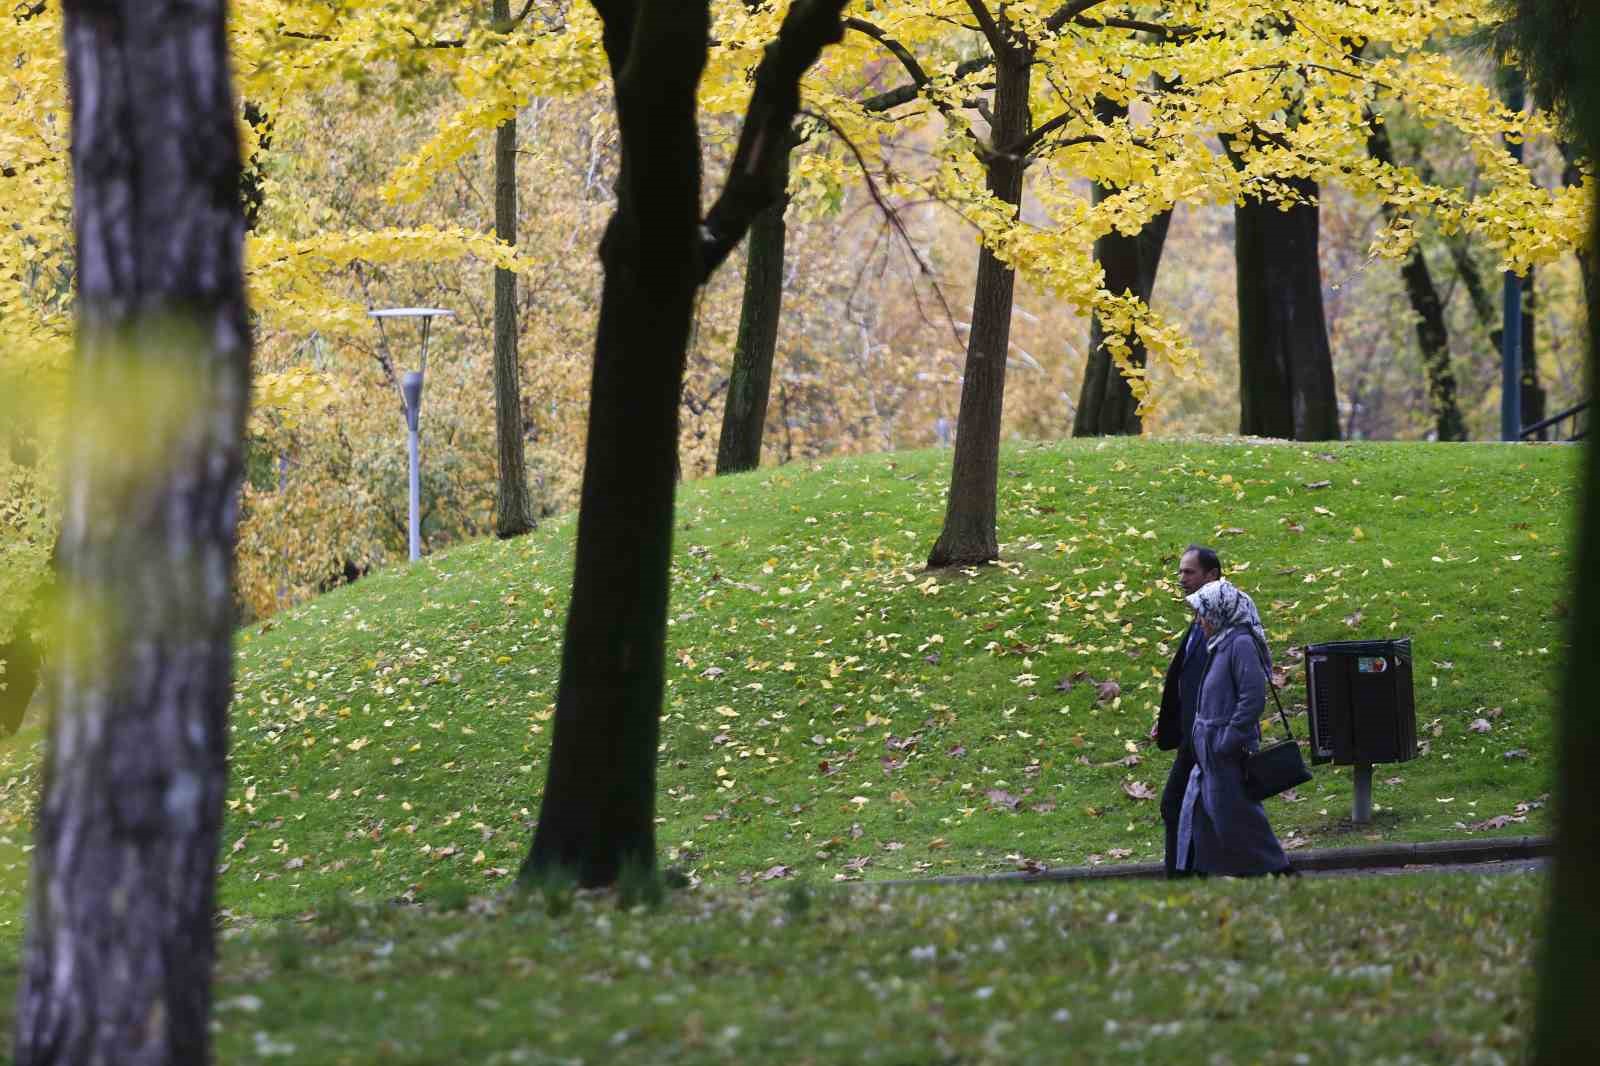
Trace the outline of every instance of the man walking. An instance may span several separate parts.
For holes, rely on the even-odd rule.
[[[1177,750],[1174,763],[1162,795],[1161,810],[1165,828],[1165,868],[1168,879],[1186,875],[1177,869],[1177,831],[1184,796],[1195,759],[1190,736],[1208,656],[1206,639],[1198,623],[1192,617],[1166,674],[1158,720],[1151,733],[1161,750]],[[1184,597],[1194,593],[1207,583],[1221,578],[1221,564],[1215,550],[1191,543],[1180,557],[1178,578]]]

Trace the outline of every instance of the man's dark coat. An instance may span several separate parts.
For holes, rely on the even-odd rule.
[[[1194,642],[1195,655],[1189,654],[1190,645],[1199,628],[1197,622],[1192,622],[1183,635],[1165,678],[1157,726],[1156,744],[1160,750],[1188,750],[1195,712],[1195,698],[1198,694],[1200,681],[1204,674],[1207,657],[1203,633]],[[1183,706],[1183,695],[1186,687],[1191,698],[1187,707]]]
[[[1165,679],[1157,725],[1157,746],[1163,750],[1176,750],[1176,756],[1161,798],[1161,809],[1165,827],[1165,866],[1168,877],[1177,876],[1176,862],[1177,832],[1183,799],[1191,771],[1195,765],[1191,736],[1200,688],[1208,658],[1206,642],[1197,622],[1192,622],[1180,641]]]

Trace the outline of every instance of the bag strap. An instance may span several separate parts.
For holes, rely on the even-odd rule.
[[[1259,636],[1256,635],[1253,629],[1247,629],[1261,657],[1264,671],[1268,685],[1272,693],[1277,709],[1280,720],[1290,740],[1296,739],[1286,714],[1282,706],[1277,687],[1273,681],[1269,657]]]

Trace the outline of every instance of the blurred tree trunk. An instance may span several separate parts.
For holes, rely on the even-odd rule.
[[[716,473],[720,475],[754,469],[759,466],[781,310],[786,234],[786,198],[758,214],[749,232],[742,308],[719,440]]]
[[[652,872],[655,866],[654,805],[681,386],[695,295],[760,214],[783,197],[790,127],[799,105],[798,81],[827,44],[840,40],[842,0],[795,0],[760,64],[727,184],[703,222],[696,94],[710,35],[709,0],[597,0],[614,87],[621,151],[617,206],[600,245],[604,280],[597,335],[572,595],[567,617],[551,754],[537,828],[518,878],[525,884],[566,872],[588,887],[615,883],[627,868]]]
[[[1305,199],[1287,210],[1272,202],[1251,200],[1235,208],[1236,277],[1239,324],[1241,427],[1242,434],[1302,440],[1338,439],[1340,431],[1331,354],[1322,301],[1318,248],[1320,220],[1317,183],[1302,178],[1284,181]]]
[[[516,275],[511,271],[497,266],[494,272],[494,380],[498,469],[498,486],[496,504],[496,536],[509,539],[534,529],[533,511],[528,495],[525,456],[516,311]],[[516,244],[516,180],[517,118],[515,114],[496,128],[494,156],[495,218],[496,238],[514,248]],[[503,26],[510,21],[509,0],[493,0],[493,19]]]
[[[1099,316],[1092,316],[1084,376],[1072,431],[1074,437],[1141,434],[1142,424],[1130,386],[1104,347],[1105,335]],[[1105,272],[1105,289],[1114,294],[1132,293],[1147,304],[1151,298],[1171,218],[1170,209],[1149,220],[1134,237],[1113,231],[1095,241],[1094,256]],[[1128,108],[1102,97],[1096,100],[1097,117],[1105,123],[1127,115]],[[1129,360],[1135,368],[1146,365],[1146,351],[1141,339],[1136,335],[1125,338],[1131,349]],[[1094,183],[1091,196],[1096,205],[1116,191]]]
[[[234,540],[249,382],[249,336],[242,280],[243,219],[234,93],[227,60],[224,2],[212,0],[154,7],[129,0],[64,3],[65,48],[70,92],[78,296],[77,354],[64,455],[64,510],[59,549],[62,625],[50,671],[52,706],[16,1020],[17,1066],[173,1066],[208,1062],[215,872],[226,779],[227,714],[232,684]]]
[[[1593,768],[1600,763],[1600,729],[1595,728],[1594,693],[1600,689],[1600,481],[1600,434],[1589,434],[1573,556],[1572,608],[1564,683],[1553,751],[1558,754],[1554,790],[1555,851],[1540,962],[1536,1015],[1530,1060],[1536,1066],[1600,1061],[1600,1030],[1594,1018],[1595,987],[1600,987],[1600,825],[1600,793],[1593,780]],[[1585,0],[1513,0],[1507,3],[1514,45],[1530,71],[1539,98],[1563,101],[1574,118],[1581,153],[1593,156],[1600,147],[1600,68],[1592,60],[1600,51],[1600,10]],[[1588,380],[1591,390],[1600,370],[1600,332],[1591,328],[1588,340]],[[1600,241],[1599,226],[1590,232],[1590,250]]]
[[[996,521],[999,446],[1015,274],[985,246],[980,251],[945,522],[928,560],[928,567],[965,566],[993,561],[999,556]],[[1021,141],[1032,129],[1029,102],[1031,50],[1004,36],[992,45],[995,51],[994,117],[990,140],[996,147]],[[995,153],[987,159],[989,192],[1015,211],[1020,204],[1025,160],[1015,155]]]
[[[1464,420],[1457,399],[1457,384],[1451,362],[1448,331],[1443,306],[1420,244],[1414,244],[1400,270],[1413,311],[1417,318],[1415,327],[1438,441],[1462,441],[1466,439]],[[1374,121],[1369,124],[1368,143],[1369,154],[1375,159],[1392,166],[1395,161],[1386,124]],[[1397,216],[1397,209],[1386,201],[1383,205],[1384,215],[1391,221]]]

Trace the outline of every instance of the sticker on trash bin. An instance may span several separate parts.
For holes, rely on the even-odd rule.
[[[1385,673],[1388,668],[1387,658],[1381,657],[1359,657],[1357,661],[1358,673],[1367,674]]]

